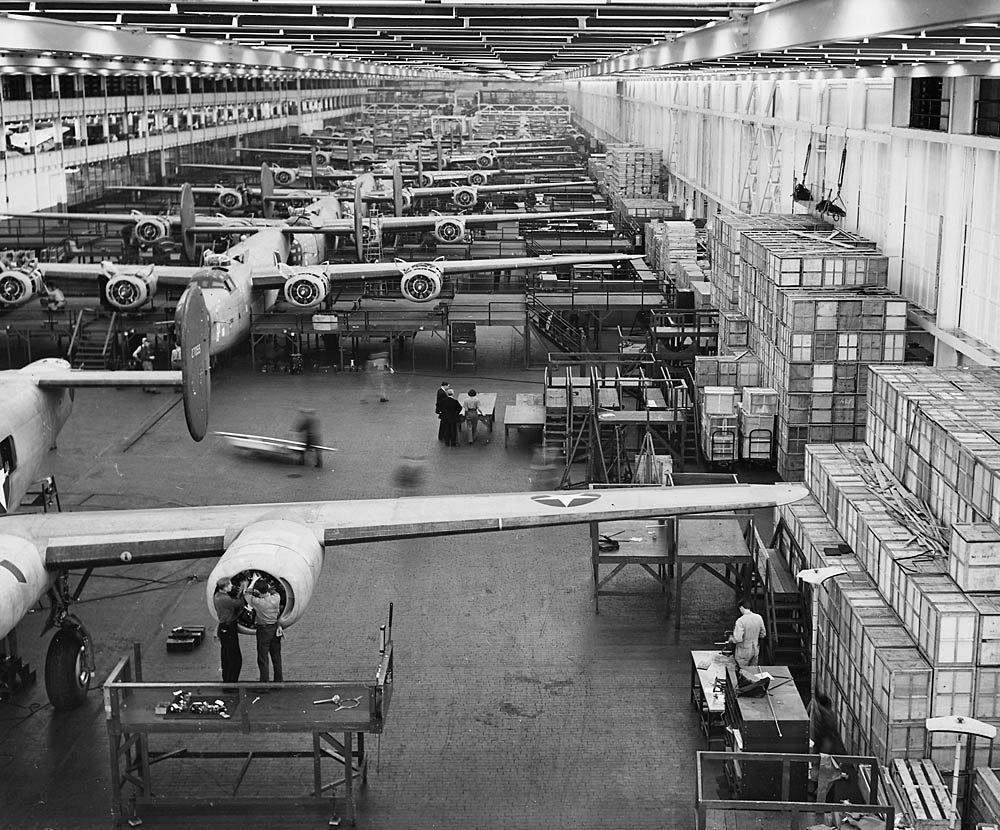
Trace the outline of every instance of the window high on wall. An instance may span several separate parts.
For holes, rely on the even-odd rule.
[[[910,112],[909,126],[914,128],[941,131],[947,131],[950,109],[946,79],[932,77],[928,78],[913,78],[911,85]]]
[[[1000,136],[1000,79],[992,78],[981,78],[979,81],[978,94],[975,104],[975,110],[974,133],[978,135],[991,136]]]

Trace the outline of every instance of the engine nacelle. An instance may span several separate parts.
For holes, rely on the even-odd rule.
[[[424,171],[419,174],[418,181],[419,185],[423,187],[432,187],[435,183],[434,176],[430,172]]]
[[[296,176],[295,172],[289,169],[280,167],[273,167],[272,170],[273,179],[275,184],[282,187],[287,186],[295,180]]]
[[[243,207],[244,203],[243,195],[237,190],[232,188],[221,188],[216,198],[216,205],[222,210],[227,211],[238,210]]]
[[[585,145],[587,142],[587,138],[585,134],[581,133],[577,133],[572,137],[574,143],[579,146]]]
[[[30,610],[44,593],[50,583],[50,575],[44,567],[44,553],[28,540],[16,536],[0,535],[0,558],[3,562],[3,571],[0,575],[0,632],[5,633],[13,629]]]
[[[406,211],[411,210],[414,202],[414,194],[410,188],[404,188],[401,193],[401,199],[403,210]]]
[[[138,218],[133,229],[133,236],[139,245],[151,245],[169,238],[170,234],[170,225],[168,221],[160,217],[154,216],[143,216]]]
[[[210,612],[215,615],[213,598],[217,582],[222,578],[238,579],[242,576],[257,573],[269,577],[278,583],[283,602],[279,623],[283,627],[289,627],[301,618],[308,605],[321,571],[323,559],[323,545],[308,527],[289,519],[274,518],[261,520],[247,526],[232,543],[213,569],[207,583],[207,599]]]
[[[441,272],[430,263],[416,263],[406,267],[402,274],[400,286],[403,295],[406,299],[416,302],[428,302],[433,300],[440,294],[443,282]]]
[[[456,217],[443,217],[435,221],[433,233],[437,240],[443,243],[455,243],[461,241],[464,237],[466,233],[466,226],[464,221]]]
[[[470,209],[475,206],[478,201],[478,192],[475,187],[467,186],[461,186],[454,189],[452,196],[452,203],[457,207],[461,209]]]
[[[330,292],[330,280],[323,272],[299,272],[287,279],[284,285],[284,294],[287,301],[298,308],[311,308],[323,302]]]
[[[365,219],[362,223],[361,230],[362,244],[366,246],[375,245],[381,241],[382,237],[382,227],[380,222],[376,219]]]
[[[376,157],[374,153],[366,152],[359,155],[359,161],[366,163],[373,163],[376,161]]]
[[[469,173],[468,180],[469,184],[477,187],[487,184],[489,175],[481,171],[474,171]]]
[[[496,157],[494,153],[490,152],[484,152],[477,155],[476,160],[477,166],[482,169],[492,168],[496,163]]]
[[[22,305],[33,297],[39,295],[44,289],[42,274],[38,267],[29,267],[22,269],[11,269],[0,272],[0,307],[11,308]]]
[[[331,161],[331,155],[324,151],[318,150],[315,154],[316,164],[320,166],[326,166],[330,165]]]
[[[109,278],[105,290],[105,297],[112,306],[121,311],[133,311],[145,305],[155,293],[157,288],[157,281],[154,271],[154,266],[150,266],[141,270],[131,273],[119,273],[113,270],[107,272]]]

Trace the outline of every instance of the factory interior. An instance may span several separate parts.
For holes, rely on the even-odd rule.
[[[305,3],[298,0],[0,0],[0,830],[83,828],[636,828],[691,830],[1000,830],[1000,406],[1000,4],[980,0],[410,0]]]

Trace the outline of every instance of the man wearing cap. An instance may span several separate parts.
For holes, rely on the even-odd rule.
[[[273,669],[273,680],[280,683],[283,679],[281,648],[283,632],[278,623],[281,612],[281,598],[268,578],[258,575],[247,587],[244,594],[249,604],[256,613],[256,624],[257,660],[260,682],[269,682],[269,662]]]
[[[437,390],[436,399],[436,413],[440,420],[442,413],[442,403],[444,399],[448,397],[448,392],[450,388],[450,383],[445,379]],[[441,435],[439,429],[439,440],[445,440]]]
[[[238,618],[244,608],[241,586],[235,586],[230,578],[224,577],[218,580],[213,599],[214,608],[219,622],[217,633],[221,650],[221,665],[223,682],[238,682],[242,666],[242,655],[239,641]]]

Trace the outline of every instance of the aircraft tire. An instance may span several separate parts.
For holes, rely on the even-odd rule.
[[[85,641],[82,632],[76,628],[63,628],[54,635],[47,651],[45,667],[45,685],[48,698],[56,710],[72,710],[84,702],[88,691],[91,673],[86,667]]]

